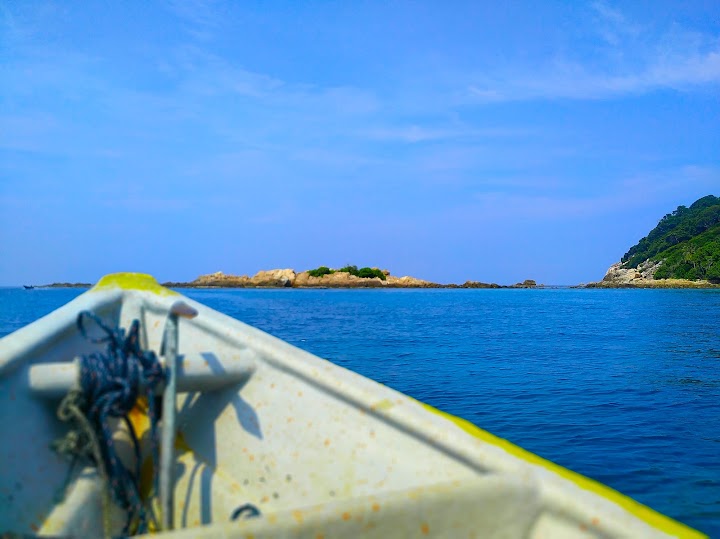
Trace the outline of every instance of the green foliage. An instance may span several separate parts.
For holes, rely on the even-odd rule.
[[[363,267],[358,270],[357,276],[363,278],[373,278],[377,277],[382,280],[386,280],[385,274],[380,270],[376,268]]]
[[[349,274],[357,276],[359,271],[356,265],[348,265],[336,271],[349,273]]]
[[[694,280],[699,279],[720,280],[720,224],[707,231],[662,253],[663,264],[655,273],[655,279],[668,278],[680,278]]]
[[[313,270],[308,270],[308,274],[313,277],[321,277],[324,275],[326,275],[334,273],[334,270],[331,269],[325,266],[321,266]]]
[[[386,280],[385,274],[380,270],[375,268],[365,267],[358,269],[357,265],[348,265],[337,270],[322,266],[313,270],[309,270],[308,274],[314,277],[319,277],[337,272],[345,272],[361,278],[372,278],[377,277],[382,280]]]
[[[710,195],[700,199],[689,207],[680,206],[673,212],[664,216],[653,230],[636,245],[629,250],[622,258],[623,266],[627,268],[635,267],[646,260],[664,261],[655,274],[656,279],[666,278],[703,279],[720,279],[720,198]]]

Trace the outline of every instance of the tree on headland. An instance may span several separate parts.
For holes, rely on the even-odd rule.
[[[673,212],[664,216],[653,230],[628,251],[622,258],[623,267],[628,268],[636,267],[647,260],[661,264],[654,274],[655,279],[671,278],[697,280],[697,279],[720,280],[720,198],[709,195],[698,200],[689,207],[680,206]]]

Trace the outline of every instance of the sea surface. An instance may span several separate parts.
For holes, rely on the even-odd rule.
[[[497,290],[246,290],[184,290],[185,295],[288,341],[297,346],[474,423],[537,454],[608,485],[653,508],[715,537],[720,537],[720,290],[593,290],[589,289]],[[0,287],[0,337],[44,315],[78,295],[83,290],[61,289],[29,290]]]

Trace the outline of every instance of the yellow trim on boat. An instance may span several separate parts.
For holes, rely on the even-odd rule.
[[[134,290],[152,293],[162,295],[179,295],[178,293],[159,285],[155,278],[149,274],[126,272],[122,273],[116,273],[104,275],[92,289],[93,291],[113,289]]]
[[[540,466],[564,478],[573,482],[583,489],[588,490],[605,498],[652,526],[669,535],[684,538],[699,538],[708,539],[708,536],[698,531],[668,517],[603,484],[549,461],[506,440],[498,437],[480,428],[468,421],[437,409],[427,404],[419,402],[425,409],[450,421],[469,434],[485,442],[501,448],[512,455],[534,465]]]

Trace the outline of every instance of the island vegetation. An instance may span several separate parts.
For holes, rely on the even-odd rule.
[[[378,278],[384,281],[386,280],[386,274],[381,270],[377,268],[364,267],[359,269],[356,265],[348,265],[339,269],[332,269],[326,266],[321,266],[312,270],[308,270],[308,274],[313,277],[321,277],[325,275],[328,275],[339,272],[343,272],[361,278]]]
[[[698,200],[689,207],[681,206],[671,213],[664,216],[653,230],[628,251],[621,259],[622,267],[626,269],[635,268],[648,261],[657,266],[652,275],[654,279],[672,279],[705,280],[712,282],[720,282],[720,198],[709,195]]]

